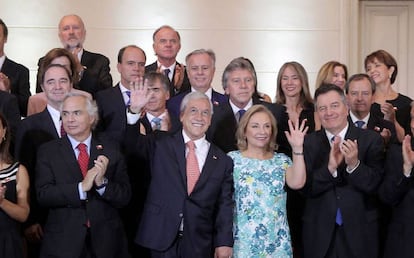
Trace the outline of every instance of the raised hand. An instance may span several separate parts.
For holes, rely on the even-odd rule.
[[[295,124],[290,120],[288,120],[289,131],[285,131],[285,134],[288,141],[291,146],[293,152],[299,153],[303,153],[303,148],[304,138],[309,128],[308,126],[305,126],[307,120],[305,119],[304,119],[299,126],[299,119],[296,119]]]
[[[389,121],[394,122],[395,120],[395,113],[396,109],[392,104],[388,103],[383,103],[380,108],[382,113],[384,114],[384,119]]]
[[[130,92],[131,90],[130,99],[130,105],[129,109],[134,113],[138,113],[142,112],[143,109],[150,99],[152,94],[151,95],[148,89],[148,81],[146,80],[144,81],[143,77],[140,77],[135,80],[130,82]]]

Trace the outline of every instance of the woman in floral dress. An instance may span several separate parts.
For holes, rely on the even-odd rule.
[[[238,144],[239,150],[228,153],[234,162],[235,205],[234,222],[234,257],[292,257],[292,251],[289,230],[286,213],[286,198],[285,183],[293,189],[299,189],[305,184],[306,174],[303,152],[303,139],[308,129],[305,125],[305,120],[299,125],[299,121],[293,122],[289,121],[289,132],[286,132],[286,136],[292,148],[292,160],[285,154],[274,152],[277,129],[275,119],[268,109],[261,105],[254,105],[242,116],[237,133]]]

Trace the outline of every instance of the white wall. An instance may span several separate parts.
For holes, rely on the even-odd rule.
[[[0,16],[6,23],[10,30],[6,53],[9,57],[28,66],[31,71],[32,92],[33,91],[38,59],[50,49],[61,45],[57,36],[57,23],[64,14],[76,13],[84,19],[87,29],[86,49],[104,54],[110,58],[112,73],[115,82],[120,79],[116,68],[116,57],[119,49],[128,44],[137,44],[146,51],[149,64],[155,60],[152,49],[152,32],[161,25],[168,24],[180,31],[182,38],[182,49],[177,59],[182,62],[187,53],[198,48],[211,48],[217,53],[217,67],[214,83],[215,89],[222,91],[220,80],[223,69],[231,59],[240,56],[248,57],[253,61],[258,72],[259,89],[274,98],[277,72],[284,62],[295,60],[303,64],[309,74],[312,90],[316,74],[323,63],[330,60],[336,60],[348,64],[351,73],[360,70],[361,54],[358,48],[358,0],[237,0],[188,0],[174,1],[156,0],[150,1],[128,0],[113,1],[91,0],[84,1],[76,0],[69,1],[43,0],[32,1],[22,0],[0,0]]]

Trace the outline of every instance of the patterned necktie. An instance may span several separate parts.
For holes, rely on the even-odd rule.
[[[127,104],[126,102],[126,107],[129,107],[130,105],[130,100],[131,92],[129,91],[125,91],[125,92],[128,97]]]
[[[64,138],[62,137],[66,136],[66,130],[65,132],[63,125],[63,123],[60,119],[60,138]]]
[[[195,152],[195,145],[193,141],[190,141],[186,143],[188,150],[186,161],[186,167],[187,183],[187,187],[188,195],[190,195],[193,190],[196,183],[197,182],[200,175],[200,172],[197,159]]]
[[[82,173],[83,177],[85,177],[87,173],[88,169],[89,157],[88,152],[87,154],[86,144],[82,143],[79,143],[77,147],[77,148],[79,151],[78,159],[78,163]]]
[[[160,130],[161,128],[161,121],[162,119],[158,117],[154,117],[151,121],[154,126],[153,125],[153,130]]]
[[[168,69],[164,69],[164,71],[163,71],[165,76],[170,80],[169,76],[170,70],[171,69],[166,68]]]
[[[355,125],[359,128],[363,128],[363,127],[365,123],[364,121],[360,120],[359,120],[355,122]]]
[[[240,121],[242,117],[246,111],[247,110],[241,109],[238,111],[239,121]]]
[[[343,223],[343,221],[341,211],[339,207],[338,206],[336,213],[335,221],[337,225],[341,226]],[[332,144],[333,143],[335,139],[335,137],[334,135],[331,139]]]

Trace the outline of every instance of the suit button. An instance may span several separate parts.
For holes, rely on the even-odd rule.
[[[340,196],[336,196],[337,201],[338,200],[341,199]]]
[[[181,219],[183,217],[183,213],[180,213],[179,216]]]

